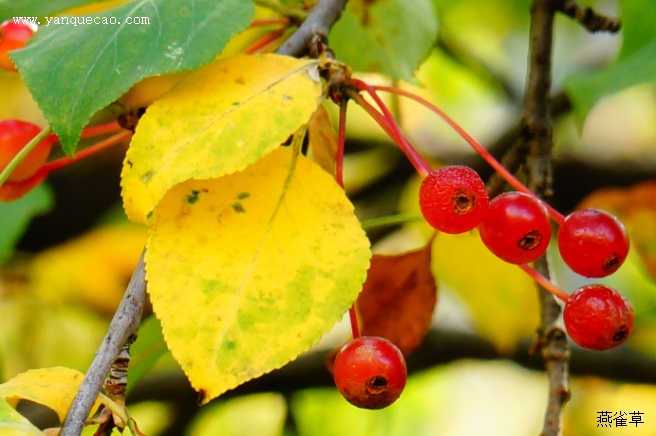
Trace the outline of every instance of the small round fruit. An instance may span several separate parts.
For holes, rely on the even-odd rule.
[[[396,401],[401,394],[405,386],[407,377],[407,371],[404,357],[400,350],[392,342],[380,337],[371,336],[357,338],[344,345],[335,357],[333,372],[335,384],[345,399],[355,406],[367,409],[379,409],[387,407]]]
[[[629,239],[624,225],[614,216],[603,210],[591,208],[575,211],[566,217],[558,232],[558,246],[561,256],[567,265],[575,272],[586,277],[598,278],[608,276],[617,270],[624,262],[629,250]]]
[[[491,201],[486,215],[479,226],[480,235],[483,242],[490,251],[506,262],[516,264],[525,264],[537,260],[546,250],[551,237],[551,225],[548,211],[542,202],[533,196],[521,192],[513,191],[504,193],[496,197]]]
[[[8,120],[0,121],[0,171],[4,170],[7,166],[27,143],[41,132],[41,128],[34,124],[18,120]],[[28,154],[14,170],[9,177],[7,181],[18,182],[31,178],[46,160],[50,152],[52,145],[52,141],[47,140],[43,140]]]
[[[620,293],[615,290],[599,284],[594,284],[579,288],[569,297],[564,308],[563,317],[568,334],[573,341],[581,347],[593,350],[605,350],[613,348],[624,342],[632,330],[634,318],[634,311],[630,304]]]
[[[422,214],[428,223],[439,231],[450,234],[462,233],[473,229],[481,222],[487,210],[489,201],[485,186],[479,175],[472,169],[465,166],[453,165],[439,168],[429,173],[421,183],[419,194],[419,203]]]
[[[3,22],[0,26],[0,67],[11,72],[16,72],[17,70],[13,62],[9,56],[8,52],[17,49],[24,47],[34,33],[34,29],[29,25],[22,23],[14,23],[14,21],[10,19]]]

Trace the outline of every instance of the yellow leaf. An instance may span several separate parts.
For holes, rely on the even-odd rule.
[[[322,90],[317,71],[318,61],[303,60],[271,54],[263,55],[243,55],[219,60],[190,74],[176,86],[150,106],[140,121],[125,160],[122,176],[124,206],[130,220],[144,223],[153,209],[171,187],[186,180],[215,178],[238,171],[257,161],[277,147],[302,125],[307,122],[319,104]]]
[[[241,172],[213,180],[185,182],[171,189],[154,211],[146,255],[148,289],[155,313],[161,321],[165,340],[204,403],[246,381],[286,364],[319,340],[342,316],[360,291],[365,278],[370,256],[369,243],[354,213],[352,204],[331,177],[315,164],[289,147],[281,147]]]
[[[0,385],[0,397],[11,403],[20,400],[28,400],[50,408],[57,414],[61,422],[63,422],[84,377],[82,373],[73,369],[60,367],[31,370],[20,374]],[[114,411],[118,411],[116,404],[101,393],[93,406],[89,416],[93,415],[101,404],[107,405]],[[121,418],[127,419],[123,413]]]
[[[146,227],[127,222],[100,227],[82,236],[39,253],[35,258],[31,267],[31,290],[38,296],[49,302],[83,304],[87,305],[98,311],[110,315],[114,313],[124,293],[129,279],[137,264],[147,237]]]
[[[320,105],[310,120],[308,127],[309,136],[307,157],[315,162],[331,175],[335,175],[336,158],[338,143],[338,136],[333,127],[328,113],[324,105]]]
[[[483,244],[476,230],[458,235],[438,234],[433,243],[433,268],[440,283],[445,283],[464,299],[472,313],[474,325],[480,335],[489,339],[502,351],[512,350],[519,340],[529,337],[535,330],[539,322],[537,290],[533,280],[515,265],[508,264],[494,256]]]

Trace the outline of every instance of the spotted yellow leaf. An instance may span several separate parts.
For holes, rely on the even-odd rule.
[[[261,55],[243,55],[222,59],[189,74],[170,91],[153,103],[140,120],[126,157],[122,173],[122,182],[124,206],[130,220],[144,222],[167,191],[173,186],[186,180],[215,178],[238,171],[257,161],[277,147],[312,116],[320,102],[322,89],[317,70],[318,61],[298,59],[271,54]]]
[[[241,383],[286,364],[312,345],[341,318],[361,289],[370,260],[369,243],[354,213],[353,207],[344,193],[326,172],[290,147],[281,147],[242,171],[217,179],[185,182],[171,189],[156,208],[152,219],[146,257],[148,289],[156,316],[160,319],[167,344],[204,403]]]
[[[43,405],[54,411],[61,422],[63,422],[84,377],[78,370],[62,367],[56,367],[31,370],[17,375],[11,379],[0,385],[0,433],[4,435],[4,426],[14,428],[14,424],[21,423],[16,419],[12,419],[13,423],[11,425],[3,420],[10,417],[14,418],[5,405],[13,405],[19,400],[28,400]],[[108,407],[127,423],[127,418],[123,410],[115,403],[103,394],[100,394],[90,411],[90,416],[94,414],[102,404]]]

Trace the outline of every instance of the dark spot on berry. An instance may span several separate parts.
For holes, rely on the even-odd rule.
[[[621,342],[627,337],[628,333],[628,331],[625,326],[623,326],[613,335],[612,340],[614,342]]]
[[[370,378],[365,382],[365,388],[367,392],[371,395],[379,395],[383,393],[387,390],[388,384],[387,380],[385,377],[378,375]]]
[[[537,230],[529,230],[519,242],[518,245],[521,249],[529,251],[537,248],[540,244],[542,237],[541,233]]]
[[[620,257],[621,256],[617,253],[613,253],[606,257],[602,267],[605,272],[611,273],[617,270],[621,264]]]
[[[474,206],[475,202],[475,195],[469,190],[460,188],[455,190],[452,195],[451,199],[452,205],[453,203],[455,213],[460,215],[468,213]]]

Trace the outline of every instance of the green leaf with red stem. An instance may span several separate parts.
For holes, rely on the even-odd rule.
[[[232,36],[249,26],[254,12],[253,3],[241,0],[139,0],[88,17],[92,24],[72,26],[50,22],[40,29],[26,48],[12,53],[12,57],[30,91],[61,141],[64,152],[73,155],[83,127],[92,115],[118,98],[134,84],[146,77],[195,68],[209,62],[219,54]],[[150,24],[126,24],[131,17],[144,17]],[[105,19],[109,24],[102,24]]]

